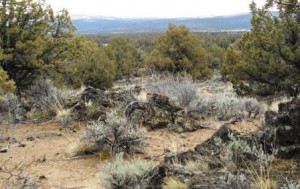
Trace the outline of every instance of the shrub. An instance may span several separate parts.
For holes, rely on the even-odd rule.
[[[9,80],[8,76],[4,70],[3,71],[2,67],[0,67],[0,91],[6,91],[11,92],[15,90],[15,83],[11,80]],[[0,96],[1,98],[1,94]]]
[[[216,117],[220,120],[227,120],[234,117],[238,116],[241,112],[241,100],[238,99],[238,98],[221,94],[216,96],[215,108],[216,110]]]
[[[166,96],[178,106],[186,109],[188,114],[192,114],[195,112],[202,115],[207,116],[211,116],[216,118],[220,120],[228,120],[236,117],[240,118],[244,117],[244,113],[247,112],[248,116],[254,115],[254,119],[258,114],[262,113],[262,109],[260,105],[256,99],[252,98],[240,98],[232,94],[222,94],[224,93],[211,94],[201,93],[197,91],[199,87],[190,76],[186,75],[184,76],[154,76],[154,80],[146,86],[147,92],[152,93],[157,93]]]
[[[296,182],[289,180],[286,178],[286,182],[283,186],[283,187],[280,188],[282,189],[300,189],[300,184],[297,184]]]
[[[194,81],[191,76],[186,75],[184,76],[156,76],[156,77],[153,82],[147,86],[148,91],[152,93],[156,93],[169,97],[177,106],[184,107],[188,107],[192,101],[196,99],[197,97],[197,85]]]
[[[26,92],[29,99],[32,104],[36,109],[37,107],[37,111],[43,115],[49,116],[53,116],[57,115],[64,110],[68,99],[70,99],[76,92],[72,90],[62,89],[56,88],[53,84],[51,80],[44,79],[40,79],[35,82],[34,85],[30,86],[28,90]]]
[[[252,113],[254,113],[254,118],[260,113],[261,109],[261,107],[257,100],[253,98],[245,98],[243,101],[243,107],[242,109],[248,113],[248,117],[250,118]]]
[[[122,154],[118,154],[113,162],[109,163],[106,165],[102,167],[99,177],[101,182],[105,188],[112,189],[138,188],[142,187],[144,185],[144,181],[150,177],[152,172],[156,165],[151,161],[140,160],[138,159],[130,161],[126,161],[122,158]]]
[[[56,120],[59,122],[60,126],[65,127],[69,126],[72,123],[74,118],[73,117],[71,114],[71,109],[60,109],[56,110]]]
[[[96,149],[103,151],[108,151],[114,154],[118,153],[123,152],[130,154],[141,150],[144,140],[146,136],[146,130],[142,128],[136,128],[132,125],[126,121],[126,119],[118,115],[117,111],[112,111],[107,114],[106,121],[94,122],[88,125],[85,131],[81,137],[82,141],[94,144]]]
[[[17,96],[11,93],[1,94],[2,97],[0,101],[0,114],[1,122],[5,122],[9,123],[13,122],[14,123],[19,122],[22,118],[23,112],[22,112],[23,110]]]
[[[28,170],[32,164],[33,163],[18,162],[20,163],[12,164],[11,165],[8,163],[12,163],[10,158],[1,164],[0,172],[1,174],[2,188],[7,189],[13,189],[11,188],[18,189],[35,189],[39,188],[39,185],[37,181],[30,175],[29,176]]]
[[[239,98],[235,96],[231,95],[222,94],[218,94],[214,96],[208,95],[204,95],[198,96],[196,100],[192,101],[192,103],[190,103],[189,109],[188,111],[192,112],[194,111],[199,113],[203,115],[215,116],[217,119],[222,120],[228,120],[232,118],[243,118],[245,112],[247,113],[249,118],[252,114],[254,114],[254,118],[261,113],[262,113],[262,109],[261,106],[256,99],[252,98]]]
[[[152,51],[145,60],[145,63],[148,69],[154,69],[161,72],[179,73],[183,73],[185,72],[191,74],[195,78],[204,78],[209,77],[212,73],[208,66],[207,56],[207,52],[202,46],[202,44],[198,36],[195,35],[191,32],[184,26],[178,26],[170,24],[167,31],[159,35],[155,43]]]

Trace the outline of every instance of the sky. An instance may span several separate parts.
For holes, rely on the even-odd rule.
[[[249,5],[252,0],[47,0],[46,2],[52,6],[55,11],[61,10],[63,8],[68,9],[72,18],[83,18],[87,16],[100,16],[107,17],[130,18],[165,18],[198,17],[204,17],[219,16],[232,15],[249,12]],[[254,0],[260,7],[267,0]]]

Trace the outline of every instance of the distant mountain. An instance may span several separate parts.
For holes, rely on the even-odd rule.
[[[250,21],[251,19],[251,13],[238,15],[228,16],[222,16],[206,18],[185,18],[163,19],[133,19],[111,18],[95,18],[95,17],[80,19],[74,19],[73,22],[77,28],[77,33],[86,33],[90,34],[101,33],[119,33],[142,32],[158,32],[165,31],[170,23],[187,26],[190,30],[195,31],[214,31],[245,30],[249,30],[251,27]]]

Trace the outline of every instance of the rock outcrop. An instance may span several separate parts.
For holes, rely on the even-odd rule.
[[[266,112],[265,117],[265,123],[269,130],[269,132],[273,134],[272,138],[275,146],[278,150],[278,156],[282,158],[289,158],[294,157],[300,155],[300,98],[296,98],[289,102],[279,104],[279,108],[278,113],[271,111]]]

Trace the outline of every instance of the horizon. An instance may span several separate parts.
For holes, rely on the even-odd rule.
[[[134,19],[161,19],[184,18],[205,18],[221,16],[231,16],[249,13],[250,11],[249,4],[253,1],[249,0],[236,0],[226,1],[222,0],[208,1],[201,0],[197,1],[189,0],[167,0],[163,1],[155,0],[150,1],[144,0],[133,0],[124,2],[120,0],[88,0],[84,1],[80,0],[72,0],[71,4],[69,0],[48,0],[47,2],[56,12],[64,8],[68,10],[72,19],[82,19],[97,18],[101,17],[103,18]],[[253,0],[260,7],[265,4],[265,0]]]

